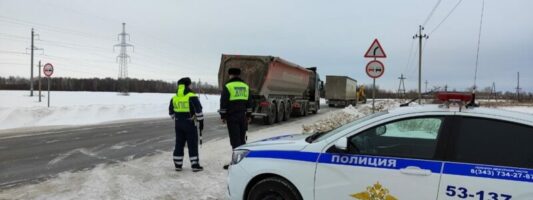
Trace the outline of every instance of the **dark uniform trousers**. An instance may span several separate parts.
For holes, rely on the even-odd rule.
[[[248,128],[248,124],[247,120],[246,113],[235,113],[228,115],[227,120],[227,126],[229,134],[230,139],[230,143],[233,149],[234,149],[246,143],[246,132]]]
[[[175,127],[176,139],[175,148],[173,154],[174,163],[176,167],[180,166],[180,168],[183,164],[184,149],[185,143],[187,143],[191,164],[198,164],[198,136],[197,129],[193,121],[189,119],[175,119]]]

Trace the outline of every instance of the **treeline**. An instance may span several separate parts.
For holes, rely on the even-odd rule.
[[[123,91],[123,87],[126,87],[128,92],[140,92],[169,93],[175,92],[177,87],[176,82],[172,83],[160,80],[128,79],[125,85],[124,81],[111,78],[80,78],[58,77],[54,77],[51,81],[51,90],[64,91],[105,91],[116,92]],[[26,78],[10,76],[11,77],[0,77],[0,90],[28,90],[30,87],[30,81]],[[217,86],[205,82],[197,81],[193,81],[191,85],[192,89],[198,93],[219,94],[220,92]],[[47,80],[42,78],[41,83],[42,90],[47,90]],[[34,90],[38,90],[38,80],[34,80]]]
[[[508,91],[503,92],[499,91],[495,92],[491,92],[491,87],[487,87],[482,89],[478,89],[476,92],[476,99],[498,99],[517,100],[517,93]],[[378,86],[376,86],[376,98],[398,98],[401,96],[395,91],[382,89]],[[443,91],[445,90],[451,92],[459,90],[451,89],[452,90],[439,87],[435,87],[427,90],[429,94],[424,95],[424,98],[433,98],[433,94],[431,94],[431,91]],[[533,93],[529,92],[521,92],[519,98],[520,101],[533,101]],[[418,97],[418,90],[407,90],[403,98],[409,99],[413,99]],[[365,85],[365,93],[367,98],[370,99],[372,96],[372,85]],[[472,88],[466,88],[460,92],[468,91],[472,91]]]

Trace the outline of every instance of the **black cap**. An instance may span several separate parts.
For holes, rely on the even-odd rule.
[[[231,68],[228,70],[228,74],[233,75],[237,75],[237,76],[241,74],[241,70],[238,68]]]
[[[191,79],[188,77],[183,77],[185,78],[181,78],[178,82],[178,86],[180,84],[186,85],[184,86],[189,86],[191,83]]]

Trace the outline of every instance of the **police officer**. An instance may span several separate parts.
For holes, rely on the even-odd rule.
[[[227,123],[227,126],[231,145],[234,150],[237,147],[246,143],[246,132],[248,128],[248,124],[251,120],[252,104],[251,98],[249,96],[249,86],[240,78],[241,70],[237,68],[231,68],[228,70],[229,80],[224,86],[221,94],[220,105],[220,113],[223,123]],[[228,169],[229,165],[224,165],[224,169]]]
[[[176,139],[175,148],[173,154],[173,160],[176,171],[181,171],[183,165],[184,149],[185,143],[187,143],[192,171],[195,172],[202,171],[203,167],[200,166],[198,148],[198,135],[197,128],[195,125],[195,120],[199,122],[199,127],[200,131],[204,129],[202,107],[196,94],[190,89],[191,79],[186,77],[179,80],[176,95],[171,99],[169,107],[169,114],[172,119],[175,120],[175,129]]]

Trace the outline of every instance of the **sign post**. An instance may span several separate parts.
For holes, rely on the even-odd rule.
[[[42,68],[41,64],[41,60],[39,60],[39,65],[38,63],[39,71],[38,69],[39,73],[38,81],[39,93],[39,102],[41,102],[41,89],[42,91],[41,87],[42,89],[41,84],[41,66]]]
[[[375,39],[368,49],[364,56],[366,58],[374,58],[374,60],[370,61],[366,66],[365,70],[368,76],[373,79],[372,102],[372,111],[374,114],[375,110],[375,102],[376,84],[375,86],[376,79],[382,76],[385,70],[384,64],[376,59],[379,58],[387,58],[386,54],[381,46],[381,45],[377,39]]]
[[[48,63],[44,65],[43,70],[44,73],[47,77],[48,83],[48,96],[47,94],[48,102],[48,107],[50,107],[50,87],[51,85],[50,80],[52,75],[54,71],[54,68],[52,64]]]

